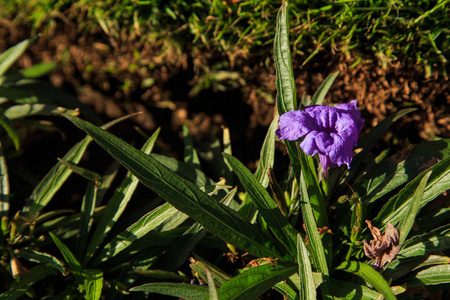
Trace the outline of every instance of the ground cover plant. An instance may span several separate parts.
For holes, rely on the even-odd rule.
[[[357,141],[363,123],[355,102],[329,107],[320,105],[337,75],[331,73],[312,98],[297,103],[288,38],[288,10],[284,3],[278,15],[274,50],[277,73],[277,106],[279,115],[274,118],[261,149],[259,167],[254,175],[232,155],[229,136],[224,134],[223,149],[218,142],[211,146],[212,165],[217,167],[213,179],[207,175],[186,129],[184,162],[152,152],[160,131],[155,131],[140,151],[104,130],[66,112],[65,117],[89,135],[61,158],[36,187],[21,211],[10,211],[7,197],[2,198],[2,288],[1,299],[56,297],[98,299],[154,297],[156,293],[191,299],[252,299],[268,293],[291,299],[342,298],[374,299],[381,295],[388,299],[422,297],[447,289],[450,276],[448,232],[449,208],[440,199],[449,187],[449,140],[443,139],[408,147],[398,153],[389,154],[387,150],[376,155],[372,150],[376,142],[392,124],[414,109],[402,110],[387,118]],[[108,195],[118,165],[113,163],[103,176],[77,164],[92,141],[98,143],[129,171],[116,189]],[[72,173],[86,178],[87,182],[80,210],[47,210],[54,196]],[[158,194],[149,203],[133,210],[133,215],[125,212],[139,181]],[[291,165],[281,174],[273,173],[276,138],[283,140]],[[2,56],[1,65],[5,68],[23,51],[18,47]],[[2,161],[2,191],[8,195],[7,167]],[[13,141],[14,135],[4,120],[3,125]],[[119,120],[102,127],[108,128]]]
[[[333,106],[320,106],[338,74],[328,76],[311,99],[304,97],[297,103],[289,43],[287,5],[283,4],[278,15],[274,51],[277,74],[277,115],[272,122],[261,150],[259,165],[255,175],[232,155],[228,131],[224,129],[223,146],[217,141],[210,148],[214,176],[208,175],[187,130],[183,131],[185,142],[184,162],[152,152],[160,130],[155,131],[140,150],[104,130],[121,120],[98,127],[66,112],[65,117],[89,135],[74,147],[47,173],[19,212],[11,211],[6,198],[2,203],[2,299],[54,297],[100,299],[155,297],[156,293],[191,299],[251,299],[266,295],[290,299],[355,298],[374,299],[381,295],[388,299],[422,297],[447,289],[450,277],[448,222],[449,210],[442,198],[449,187],[449,139],[442,139],[409,147],[397,153],[373,152],[375,144],[395,122],[414,109],[404,109],[387,118],[358,140],[363,121],[354,101]],[[129,170],[117,188],[108,194],[118,167],[114,162],[103,176],[78,165],[83,154],[93,140]],[[87,181],[80,210],[49,210],[50,201],[72,173],[84,177]],[[145,205],[126,211],[139,181],[157,194]],[[291,164],[283,172],[275,174],[275,143],[278,138],[285,146]],[[8,181],[2,180],[2,191],[8,191]],[[2,163],[3,178],[7,178],[7,168]]]
[[[30,36],[30,32],[43,32],[43,37],[31,51],[30,60],[52,60],[60,62],[59,66],[50,76],[53,83],[76,91],[83,102],[93,105],[94,98],[97,111],[112,118],[138,110],[145,113],[134,120],[146,130],[155,130],[162,122],[160,112],[166,108],[165,115],[173,114],[172,125],[181,126],[186,109],[189,121],[213,123],[218,132],[221,122],[211,114],[223,114],[207,104],[208,97],[238,99],[245,110],[250,108],[249,124],[237,125],[251,129],[265,127],[255,134],[260,139],[273,116],[275,89],[272,81],[275,77],[270,51],[275,31],[275,16],[281,1],[195,1],[188,4],[182,1],[3,1],[0,16],[6,17],[0,24],[0,35],[5,36],[0,42],[0,48],[5,49]],[[407,126],[415,144],[420,138],[430,140],[436,137],[449,137],[450,128],[446,107],[449,100],[446,64],[448,57],[448,19],[450,7],[446,1],[357,1],[353,2],[325,1],[297,1],[289,3],[292,14],[290,21],[290,43],[294,53],[294,70],[299,98],[304,94],[312,95],[331,69],[341,71],[325,102],[341,103],[350,98],[358,100],[369,124],[375,124],[401,107],[411,106],[421,108],[400,121]],[[241,139],[239,131],[235,130],[232,138]],[[165,133],[161,139],[169,139]],[[225,122],[231,117],[224,115]]]

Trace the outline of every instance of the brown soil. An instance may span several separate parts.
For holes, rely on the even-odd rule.
[[[222,125],[230,127],[235,152],[240,158],[255,163],[266,129],[274,116],[275,82],[275,71],[270,47],[260,53],[250,54],[243,51],[233,54],[231,66],[225,67],[225,79],[217,82],[227,87],[227,91],[220,91],[220,86],[216,85],[198,93],[192,88],[211,74],[211,65],[223,58],[220,53],[213,50],[202,52],[158,45],[140,40],[139,36],[124,31],[116,38],[110,38],[99,27],[86,32],[77,32],[74,20],[67,19],[50,32],[44,34],[18,62],[18,67],[27,67],[35,63],[49,61],[60,61],[60,67],[49,75],[49,80],[55,85],[76,94],[82,102],[93,107],[106,120],[137,111],[145,112],[134,120],[143,130],[152,131],[158,127],[171,128],[162,139],[170,144],[171,138],[178,138],[181,124],[188,124],[194,137],[204,138],[212,127],[218,133]],[[294,59],[294,66],[298,97],[312,95],[326,77],[338,69],[340,72],[326,99],[325,103],[342,103],[356,98],[366,120],[366,130],[370,129],[386,116],[404,107],[417,107],[418,111],[401,120],[393,131],[394,136],[404,141],[405,136],[414,143],[436,137],[450,137],[450,92],[448,79],[435,73],[427,77],[420,67],[402,64],[394,61],[383,68],[376,63],[376,58],[366,57],[358,65],[351,67],[356,59],[342,54],[323,51],[303,68],[299,67],[302,62],[299,57]],[[30,31],[4,19],[0,24],[0,52],[30,36]]]

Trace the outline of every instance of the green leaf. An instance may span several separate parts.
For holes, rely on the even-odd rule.
[[[430,176],[427,182],[422,196],[419,203],[419,208],[421,208],[429,202],[450,188],[450,156],[436,164],[429,169],[423,172],[406,185],[398,194],[393,197],[386,203],[373,221],[380,227],[385,226],[389,220],[393,224],[402,219],[407,212],[417,189],[420,185],[421,181],[425,176]],[[431,175],[426,175],[431,171]]]
[[[322,83],[311,99],[310,103],[307,105],[321,105],[329,90],[335,80],[339,74],[339,71],[336,72],[328,76]]]
[[[206,268],[205,271],[206,271],[207,279],[209,294],[209,300],[219,300],[218,293],[215,285],[214,280],[212,276],[210,271]]]
[[[255,174],[255,176],[264,188],[267,188],[269,184],[268,170],[274,166],[275,150],[275,142],[276,138],[275,131],[278,126],[279,115],[276,115],[271,124],[269,128],[262,146],[260,154],[260,158]],[[257,212],[251,200],[250,196],[246,194],[243,202],[239,210],[239,212],[245,219],[250,221],[254,219]]]
[[[410,273],[414,270],[422,269],[433,265],[446,264],[450,263],[450,257],[446,256],[436,255],[432,255],[426,256],[417,256],[406,258],[396,259],[387,265],[387,268],[383,272],[383,276],[388,279],[392,279],[394,281]]]
[[[214,280],[214,284],[218,287],[220,287],[231,279],[231,277],[218,267],[211,263],[194,254],[194,256],[191,260],[190,267],[195,274],[204,281],[207,282],[207,274],[206,270],[209,270],[211,275]]]
[[[284,280],[297,271],[297,266],[285,266],[277,264],[272,265],[268,262],[267,264],[251,268],[236,276],[224,284],[218,291],[219,299],[224,300],[229,300],[233,299],[236,300],[241,299],[243,300],[254,299],[258,297],[266,291],[274,286],[278,282]]]
[[[55,235],[51,232],[48,233],[60,251],[73,274],[79,286],[84,288],[84,271],[80,264],[74,255],[66,245]]]
[[[25,293],[36,283],[41,280],[42,280],[48,276],[56,274],[58,271],[54,267],[46,265],[38,265],[28,270],[31,272],[21,275],[18,280],[14,281],[10,288],[5,292],[0,295],[0,300],[14,300],[19,298]]]
[[[343,263],[337,267],[338,270],[342,270],[356,275],[362,278],[368,282],[379,292],[388,300],[395,300],[396,298],[385,279],[371,266],[367,264],[355,261],[348,261]]]
[[[360,172],[359,166],[368,156],[371,152],[376,143],[386,132],[389,127],[398,120],[405,115],[418,109],[415,108],[407,108],[399,111],[387,117],[380,122],[371,130],[360,139],[357,146],[358,148],[362,148],[363,150],[357,154],[355,156],[352,161],[350,170],[348,170],[348,174],[346,178],[348,183],[352,177]]]
[[[408,201],[409,203],[407,211],[403,216],[397,228],[400,234],[399,241],[399,245],[402,245],[411,230],[415,220],[420,207],[421,202],[427,182],[432,172],[433,171],[428,171],[423,177],[420,182],[410,201]]]
[[[26,214],[29,221],[34,221],[37,215],[52,199],[54,195],[60,188],[72,173],[72,171],[67,167],[58,162],[43,178],[36,187],[29,198],[27,203],[22,210]],[[87,137],[71,148],[61,160],[74,164],[78,164],[85,152],[92,139]],[[105,124],[102,128],[108,128],[135,115],[134,113],[117,119]]]
[[[183,129],[184,147],[184,160],[186,164],[188,164],[197,169],[201,169],[201,167],[199,159],[196,151],[193,144],[191,136],[190,136],[188,127],[184,124],[182,128]]]
[[[152,153],[151,156],[156,160],[171,170],[176,174],[193,183],[198,186],[202,187],[204,186],[213,185],[214,181],[209,178],[201,171],[185,163],[176,160],[176,159],[156,154]]]
[[[400,186],[406,183],[410,180],[418,175],[424,169],[428,169],[430,165],[434,164],[440,159],[447,158],[450,153],[450,139],[441,139],[443,140],[424,143],[405,149],[393,156],[384,160],[369,170],[358,182],[354,189],[358,196],[361,197],[361,201],[371,203]]]
[[[418,272],[414,277],[406,280],[406,283],[408,287],[420,286],[425,285],[431,285],[446,284],[450,283],[450,264],[442,264],[440,265],[435,265]]]
[[[8,49],[0,55],[0,76],[4,75],[6,72],[16,61],[26,50],[31,44],[39,38],[39,36],[37,36],[27,39]]]
[[[89,182],[84,196],[82,202],[81,210],[80,227],[80,233],[79,237],[77,241],[77,253],[79,258],[83,257],[83,253],[86,248],[88,236],[92,225],[95,206],[97,195],[98,188],[96,182]]]
[[[288,11],[288,7],[287,2],[283,2],[277,16],[276,30],[274,46],[274,56],[276,72],[277,102],[277,107],[279,115],[281,115],[289,111],[295,110],[297,108],[296,97],[296,93],[292,63],[292,59],[289,44]]]
[[[306,299],[310,299],[312,300],[317,299],[316,289],[313,276],[311,263],[309,257],[309,253],[303,240],[303,239],[299,233],[297,236],[297,249],[298,253],[297,256],[298,268],[298,272],[300,280],[300,286],[299,290],[300,300]]]
[[[80,167],[76,164],[74,164],[58,158],[58,161],[62,164],[67,167],[75,173],[90,181],[95,182],[100,182],[102,178],[103,177],[99,174],[82,167]]]
[[[131,198],[138,184],[139,180],[130,172],[128,172],[124,179],[114,193],[107,205],[105,211],[96,228],[87,248],[83,263],[84,265],[91,258],[98,247],[103,241],[106,236],[122,214]],[[149,154],[152,151],[160,131],[160,129],[157,129],[144,145],[141,150],[145,153]]]
[[[321,239],[311,205],[307,185],[305,181],[304,176],[301,176],[300,181],[300,189],[301,199],[300,206],[305,226],[305,230],[308,237],[308,242],[311,248],[310,252],[312,256],[313,260],[313,266],[326,277],[328,277],[329,273],[326,251],[328,252],[328,257],[331,257],[331,247],[325,248]],[[326,278],[325,281],[320,287],[323,294],[328,295],[329,293]]]
[[[208,297],[208,287],[188,284],[166,283],[151,283],[131,288],[130,291],[132,292],[136,292],[140,291],[144,292],[157,293],[170,296],[177,297],[188,300],[202,300],[206,297]]]
[[[86,288],[86,293],[85,298],[88,300],[96,300],[100,299],[102,291],[103,281],[103,273],[101,270],[93,269],[87,269],[85,272],[84,276],[84,281]]]
[[[28,68],[20,70],[20,73],[26,78],[38,78],[43,76],[47,74],[56,68],[57,64],[56,62],[42,62],[44,63],[39,63],[32,66]]]
[[[293,288],[285,281],[280,281],[282,282],[278,282],[273,288],[286,298],[282,299],[284,300],[298,300],[300,299],[297,291]]]
[[[35,262],[42,264],[46,264],[52,266],[58,270],[66,277],[67,273],[61,261],[59,260],[55,257],[47,253],[44,253],[36,251],[31,249],[25,248],[21,248],[17,250],[16,250],[15,254],[20,257],[22,257],[30,261]]]
[[[14,127],[13,123],[6,117],[4,111],[0,107],[0,124],[5,130],[8,135],[12,140],[16,150],[19,150],[20,146],[19,136],[17,132]]]
[[[114,237],[99,253],[94,259],[91,265],[94,266],[111,258],[127,248],[134,242],[158,226],[167,221],[168,218],[178,211],[168,203],[166,203],[146,214],[136,222],[130,226],[123,232]]]
[[[34,104],[28,104],[14,105],[10,107],[5,110],[4,115],[10,120],[11,120],[37,115],[51,115],[62,116],[62,114],[69,114],[75,116],[79,114],[78,110],[69,109],[62,107],[58,106],[39,103]]]
[[[217,203],[215,199],[199,190],[195,185],[175,174],[153,158],[139,151],[118,138],[89,123],[70,116],[65,116],[76,125],[87,132],[98,144],[107,150],[110,154],[138,177],[141,182],[155,191],[164,199],[180,210],[198,221],[207,230],[233,245],[255,255],[265,257],[277,257],[281,259],[288,259],[285,253],[277,244],[256,227],[247,222],[234,211],[224,205]]]
[[[428,233],[413,237],[405,242],[402,248],[397,257],[400,259],[417,256],[422,256],[437,253],[445,250],[450,249],[450,225],[446,225],[432,231]]]
[[[347,281],[336,280],[331,278],[329,283],[331,296],[340,299],[352,300],[354,299],[367,300],[371,300],[376,299],[381,294],[363,285],[361,285]]]
[[[275,236],[284,246],[292,256],[296,257],[296,238],[297,232],[283,215],[277,205],[275,201],[258,181],[252,173],[240,162],[236,158],[224,153],[224,156],[240,180],[246,190],[251,196],[254,203]]]
[[[2,146],[0,144],[0,221],[4,216],[8,216],[9,208],[10,207],[9,198],[10,191],[9,178],[8,170],[5,157],[2,150]]]

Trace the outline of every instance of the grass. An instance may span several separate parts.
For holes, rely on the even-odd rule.
[[[271,48],[275,32],[275,17],[282,1],[276,0],[255,1],[217,0],[200,0],[188,1],[182,0],[162,1],[156,0],[94,1],[90,0],[72,1],[3,0],[1,17],[14,15],[16,21],[32,26],[35,32],[55,26],[56,20],[68,15],[78,15],[78,30],[82,31],[100,25],[104,32],[112,38],[117,38],[123,29],[138,33],[144,41],[178,43],[182,47],[192,47],[197,50],[215,50],[225,55],[233,62],[237,50],[249,54],[258,53],[263,48]],[[426,70],[435,70],[446,75],[446,68],[450,51],[450,1],[383,1],[344,1],[294,1],[288,5],[292,16],[290,23],[290,39],[293,50],[306,65],[319,51],[341,52],[359,57],[370,55],[377,58],[381,65],[386,65],[389,61],[397,60],[420,65]]]

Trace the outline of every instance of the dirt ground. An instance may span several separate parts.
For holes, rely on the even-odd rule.
[[[232,66],[220,71],[211,71],[210,66],[224,57],[215,50],[204,52],[166,46],[162,52],[161,46],[142,41],[134,34],[122,32],[119,38],[111,39],[99,27],[88,32],[78,32],[75,25],[70,21],[58,23],[52,32],[45,33],[19,61],[18,67],[27,67],[39,62],[58,61],[60,66],[48,75],[48,79],[56,86],[76,95],[84,103],[94,108],[96,112],[107,120],[137,111],[143,111],[142,115],[134,119],[139,127],[150,132],[158,127],[163,127],[162,141],[170,149],[170,143],[179,138],[182,124],[187,124],[194,138],[202,139],[208,136],[211,128],[219,133],[222,125],[230,128],[234,153],[241,159],[252,163],[256,161],[267,127],[273,118],[276,93],[275,84],[275,72],[271,48],[263,49],[258,53],[235,52],[232,58]],[[303,68],[301,58],[294,56],[294,70],[298,96],[312,95],[326,77],[336,71],[340,72],[326,99],[325,103],[343,103],[355,98],[366,122],[366,132],[386,116],[404,107],[417,107],[417,111],[402,119],[386,138],[401,146],[407,140],[413,144],[436,137],[450,138],[450,91],[448,79],[436,72],[427,77],[420,66],[394,61],[382,68],[374,57],[363,57],[362,62],[352,67],[357,58],[324,50]],[[30,36],[30,30],[16,25],[8,20],[1,20],[0,25],[0,52]],[[215,84],[199,92],[194,88],[207,78],[209,73],[217,75]]]

